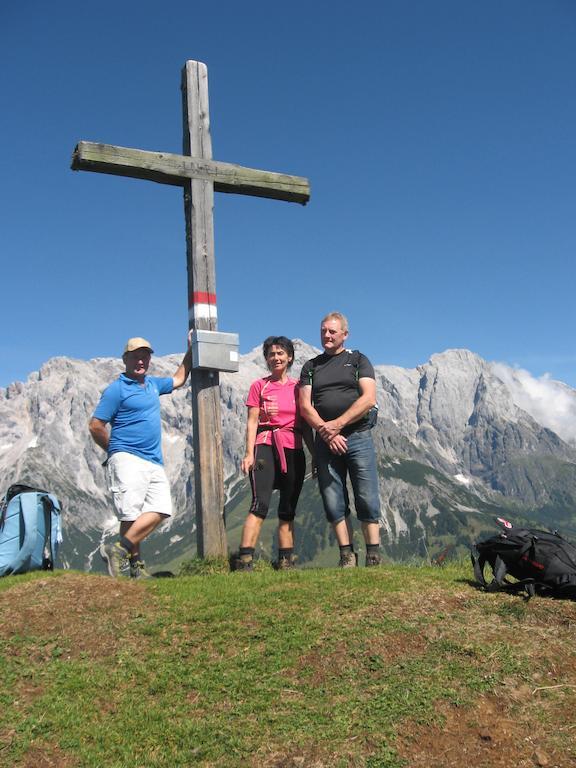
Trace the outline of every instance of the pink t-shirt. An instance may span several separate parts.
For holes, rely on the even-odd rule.
[[[298,406],[298,397],[299,385],[297,380],[290,378],[283,384],[268,377],[256,380],[251,384],[246,402],[247,407],[256,407],[260,409],[259,426],[265,426],[282,430],[282,444],[287,448],[302,448],[302,438],[300,430],[301,422]],[[255,445],[273,445],[272,429],[260,431],[256,436]]]

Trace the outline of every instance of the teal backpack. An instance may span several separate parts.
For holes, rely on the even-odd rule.
[[[56,559],[59,545],[62,541],[61,528],[61,504],[54,495],[46,491],[17,483],[9,488],[0,507],[0,576],[23,573],[33,570],[53,570]]]

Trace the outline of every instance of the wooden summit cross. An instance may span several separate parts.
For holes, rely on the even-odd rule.
[[[309,182],[304,178],[246,168],[231,164],[213,161],[209,128],[207,69],[202,62],[188,61],[182,71],[183,121],[183,155],[153,152],[82,141],[74,149],[71,168],[150,180],[184,187],[189,307],[189,328],[217,331],[213,221],[213,190],[277,199],[305,204],[310,198]],[[227,547],[224,523],[224,495],[220,403],[218,370],[193,369],[191,375],[193,422],[194,471],[198,553],[200,557],[226,555]]]

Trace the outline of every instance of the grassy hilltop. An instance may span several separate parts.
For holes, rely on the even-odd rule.
[[[43,573],[0,579],[1,663],[0,767],[5,768],[183,768],[188,766],[342,768],[346,767],[385,768],[444,766],[576,766],[576,644],[576,604],[539,598],[526,602],[519,597],[478,592],[470,583],[471,568],[465,563],[442,568],[397,566],[349,571],[311,569],[279,574],[266,567],[252,574],[227,573],[215,566],[195,575],[141,583],[71,572]]]

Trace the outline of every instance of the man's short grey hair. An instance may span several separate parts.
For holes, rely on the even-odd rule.
[[[329,320],[337,320],[340,324],[343,331],[348,332],[349,329],[347,317],[343,314],[339,312],[334,311],[329,313],[322,319],[321,324]]]

